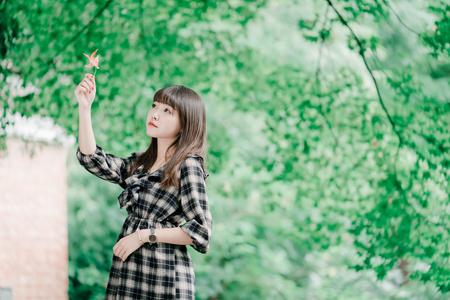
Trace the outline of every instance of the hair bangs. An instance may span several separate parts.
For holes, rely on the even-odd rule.
[[[154,96],[153,101],[156,102],[170,106],[176,110],[179,110],[179,105],[178,101],[177,92],[176,93],[177,87],[175,86],[170,86],[157,91],[157,92]]]

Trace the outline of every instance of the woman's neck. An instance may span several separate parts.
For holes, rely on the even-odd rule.
[[[173,147],[169,153],[167,153],[167,151],[169,147],[174,141],[176,139],[164,139],[158,138],[157,145],[157,157],[156,162],[164,162],[162,163],[163,165],[165,161],[166,163],[166,152],[167,154],[167,159],[168,161],[173,153]]]

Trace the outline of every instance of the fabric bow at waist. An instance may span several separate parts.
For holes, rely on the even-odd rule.
[[[124,190],[118,197],[120,208],[125,208],[128,210],[132,208],[134,203],[135,205],[139,198],[139,191],[144,189],[148,189],[156,182],[160,181],[161,177],[161,169],[151,175],[147,172],[143,174],[139,172],[132,175],[127,178],[124,182]]]
[[[133,185],[135,186],[125,188],[123,192],[118,196],[118,197],[119,202],[121,210],[123,208],[133,207],[133,203],[137,203],[139,195],[138,192],[141,188],[141,186],[137,185]]]

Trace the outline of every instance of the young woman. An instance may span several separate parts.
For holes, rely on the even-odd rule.
[[[169,86],[158,91],[155,95],[146,120],[146,132],[151,138],[150,147],[143,153],[133,153],[130,157],[122,158],[106,153],[96,144],[91,123],[91,106],[94,100],[96,91],[95,79],[91,74],[87,74],[76,88],[75,93],[79,106],[79,144],[77,155],[80,164],[95,176],[120,185],[124,190],[119,197],[120,208],[126,208],[128,214],[113,250],[114,254],[105,299],[195,299],[195,277],[192,263],[186,245],[190,245],[199,252],[206,253],[209,247],[212,228],[212,221],[207,198],[205,182],[208,175],[205,164],[206,119],[204,104],[200,96],[192,90],[182,86]]]

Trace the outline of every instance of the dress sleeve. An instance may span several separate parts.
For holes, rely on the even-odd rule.
[[[118,184],[122,186],[124,185],[124,181],[128,176],[128,174],[137,158],[137,154],[133,153],[130,157],[122,158],[110,154],[106,154],[100,146],[96,145],[96,151],[92,154],[86,155],[82,153],[78,147],[76,155],[80,164],[88,171],[94,175],[100,178],[110,182]]]
[[[209,207],[206,189],[205,178],[201,164],[196,158],[188,157],[182,164],[180,167],[180,186],[181,204],[184,218],[186,223],[180,226],[191,238],[193,242],[191,246],[197,251],[201,253],[205,253],[208,251],[211,238],[212,228],[212,219]]]

